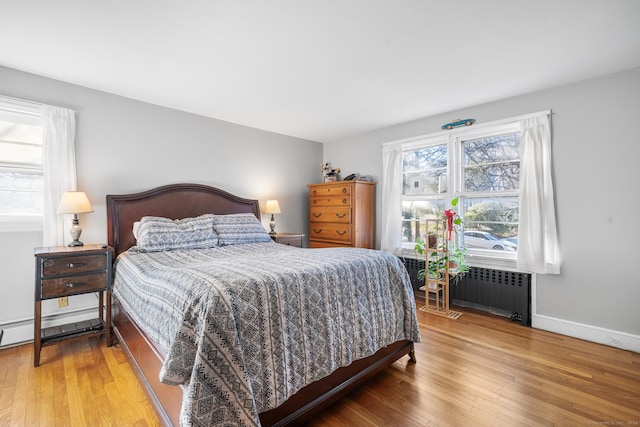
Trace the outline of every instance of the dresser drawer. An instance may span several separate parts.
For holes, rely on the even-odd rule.
[[[334,196],[332,197],[319,197],[310,199],[310,207],[319,206],[351,206],[351,197],[347,196]]]
[[[352,186],[348,184],[329,184],[325,185],[317,185],[310,189],[310,197],[333,196],[347,196],[351,195]]]
[[[320,222],[324,223],[328,222],[339,223],[351,223],[351,207],[324,207],[310,206],[310,222]]]
[[[107,289],[107,277],[106,273],[98,273],[94,274],[90,274],[42,280],[42,299],[53,298],[81,293],[95,292]]]
[[[310,226],[310,239],[328,240],[333,241],[350,243],[351,241],[352,229],[350,224],[343,224],[345,225],[330,223],[312,223]]]
[[[42,263],[42,276],[47,277],[96,271],[105,270],[107,266],[107,256],[100,254],[96,255],[74,256],[69,256],[57,258],[43,258]]]
[[[344,243],[330,242],[315,240],[310,240],[310,244],[309,247],[312,248],[324,248],[337,247],[341,247],[345,248],[352,247],[352,245],[348,243]]]

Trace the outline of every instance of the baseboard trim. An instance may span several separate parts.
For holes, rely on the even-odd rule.
[[[0,343],[0,348],[10,347],[33,341],[34,329],[33,318],[10,322],[0,325],[0,329],[5,333]],[[42,327],[58,326],[63,324],[72,323],[95,318],[97,310],[95,307],[91,307],[62,313],[55,313],[42,316]]]
[[[532,327],[593,342],[640,353],[640,336],[604,328],[551,317],[547,316],[534,314],[532,317]]]

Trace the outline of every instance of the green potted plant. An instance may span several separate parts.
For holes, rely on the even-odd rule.
[[[457,239],[452,241],[453,233],[456,227],[462,225],[462,220],[454,209],[444,210],[443,218],[447,223],[447,235],[448,239],[451,243],[447,256],[436,259],[428,259],[426,268],[418,271],[417,276],[417,280],[424,281],[428,273],[430,278],[444,267],[445,263],[449,263],[450,275],[454,284],[458,283],[465,275],[470,270],[470,266],[465,262],[466,248],[459,248],[456,243]],[[414,252],[421,257],[425,255],[429,248],[436,248],[437,236],[431,234],[427,234],[427,241],[419,236],[414,246]],[[450,202],[453,209],[457,206],[459,200],[457,197]]]

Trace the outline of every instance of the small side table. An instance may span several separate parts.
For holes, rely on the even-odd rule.
[[[301,248],[303,247],[302,241],[305,234],[289,233],[277,233],[275,234],[270,234],[270,237],[277,243],[288,245]]]
[[[41,347],[69,339],[93,335],[105,334],[107,346],[111,346],[111,288],[113,248],[103,245],[85,245],[80,247],[61,246],[37,248],[34,251],[36,261],[35,270],[34,324],[34,367],[40,366],[40,359]],[[54,327],[42,328],[41,321],[41,301],[49,299],[98,292],[99,296],[98,318]]]

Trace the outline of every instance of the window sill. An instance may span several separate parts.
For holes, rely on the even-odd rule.
[[[465,259],[468,264],[473,267],[478,267],[511,271],[518,271],[517,266],[516,253],[512,252],[508,253],[503,252],[500,256],[494,255],[488,252],[482,251],[469,251],[466,256]],[[394,251],[394,254],[400,257],[416,259],[423,259],[423,257],[416,254],[414,251],[405,248]]]
[[[502,270],[517,271],[517,262],[515,252],[508,257],[503,257],[493,256],[488,254],[468,253],[465,258],[467,263],[471,266],[476,267],[488,268]]]

